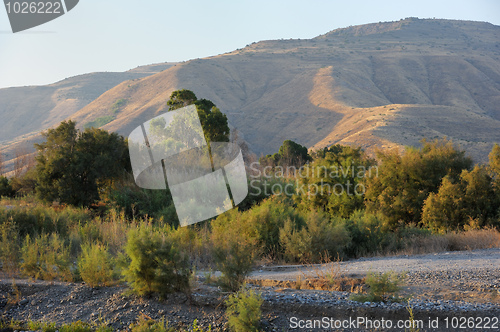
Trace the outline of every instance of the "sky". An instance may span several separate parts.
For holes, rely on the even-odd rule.
[[[79,4],[65,15],[45,24],[26,31],[13,34],[4,8],[0,8],[0,88],[18,86],[50,84],[68,77],[96,71],[125,71],[141,65],[165,62],[177,62],[220,54],[242,48],[251,43],[269,39],[312,38],[337,28],[383,21],[396,21],[405,17],[437,18],[484,21],[500,26],[500,0],[429,0],[407,1],[378,0],[374,1],[300,0],[251,0],[176,0],[80,0]]]

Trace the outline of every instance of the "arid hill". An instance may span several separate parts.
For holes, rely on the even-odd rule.
[[[65,79],[59,82],[44,86],[29,86],[0,89],[0,115],[2,119],[0,123],[0,145],[4,150],[4,154],[9,160],[14,155],[12,147],[21,147],[22,151],[32,147],[32,139],[38,137],[40,132],[59,123],[87,105],[108,90],[124,81],[135,80],[157,73],[174,65],[173,63],[160,64],[141,66],[126,72],[106,72],[85,74]]]
[[[226,113],[232,126],[237,128],[254,152],[260,154],[275,152],[284,140],[290,139],[312,148],[318,148],[337,143],[359,145],[371,152],[378,148],[401,148],[407,145],[418,145],[422,138],[432,139],[447,136],[465,148],[478,162],[485,161],[494,142],[500,142],[500,26],[479,22],[407,18],[396,22],[377,23],[338,29],[309,40],[284,40],[262,41],[230,53],[181,63],[154,75],[120,83],[69,117],[78,121],[80,126],[96,125],[127,135],[139,124],[166,110],[166,103],[172,90],[183,88],[193,90],[198,97],[212,100]],[[54,109],[39,118],[41,123],[59,112]],[[0,91],[0,103],[5,110],[3,94],[9,90]]]

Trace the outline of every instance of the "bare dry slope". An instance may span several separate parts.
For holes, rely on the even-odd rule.
[[[493,142],[500,142],[500,27],[486,23],[442,20],[420,20],[411,18],[395,22],[372,24],[336,30],[311,40],[293,40],[263,41],[224,55],[190,61],[153,76],[138,81],[133,87],[118,86],[73,116],[83,124],[107,114],[115,101],[124,98],[131,101],[115,119],[104,127],[127,135],[133,126],[164,110],[169,93],[174,89],[187,88],[196,92],[199,97],[211,99],[227,114],[232,125],[238,128],[256,153],[273,153],[285,139],[291,139],[310,147],[318,148],[338,143],[359,145],[369,150],[378,147],[401,147],[407,145],[418,145],[422,138],[449,137],[461,144],[479,161],[485,160]]]
[[[288,40],[262,41],[233,52],[217,56],[185,62],[157,74],[130,82],[123,82],[105,93],[72,116],[81,126],[93,124],[128,135],[135,126],[163,111],[171,91],[182,88],[192,89],[200,98],[212,99],[228,116],[230,123],[240,131],[254,153],[274,153],[285,139],[291,139],[309,147],[318,148],[338,143],[359,145],[370,151],[377,147],[388,148],[419,144],[420,139],[446,136],[461,144],[478,161],[484,161],[494,142],[500,142],[500,27],[481,22],[438,20],[423,20],[409,18],[396,22],[378,23],[339,29],[310,40]],[[125,101],[119,108],[115,107],[118,101]]]
[[[0,124],[0,145],[8,160],[14,156],[15,148],[21,146],[22,148],[31,147],[32,143],[39,138],[39,132],[55,125],[67,118],[96,99],[103,93],[124,81],[135,80],[158,73],[175,65],[174,63],[165,63],[138,67],[126,72],[113,72],[93,73],[76,76],[45,86],[31,86],[0,89],[0,116],[3,120]]]

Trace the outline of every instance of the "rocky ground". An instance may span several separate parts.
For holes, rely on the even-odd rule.
[[[480,331],[479,325],[489,321],[490,331],[500,330],[500,322],[494,324],[500,317],[500,265],[496,263],[500,258],[500,248],[467,252],[459,252],[409,257],[393,257],[365,259],[333,264],[329,266],[291,267],[262,267],[252,275],[253,287],[260,291],[265,301],[263,307],[264,318],[263,323],[264,330],[275,331],[300,330],[315,330],[307,325],[315,319],[328,319],[328,324],[351,321],[351,325],[331,330],[342,331],[406,330],[397,328],[387,329],[372,327],[353,328],[352,320],[372,320],[372,324],[380,324],[382,318],[393,323],[409,320],[408,306],[413,310],[416,320],[421,320],[424,325],[419,331]],[[0,282],[0,311],[5,319],[50,321],[60,324],[80,320],[90,322],[105,321],[117,330],[124,330],[140,318],[151,319],[167,318],[171,326],[190,327],[196,318],[201,327],[211,326],[213,330],[224,330],[226,321],[223,303],[228,294],[213,286],[208,285],[200,278],[195,284],[191,299],[183,294],[173,294],[164,300],[139,298],[128,294],[126,286],[107,287],[92,289],[83,284],[24,280],[3,278]],[[397,265],[404,262],[407,277],[402,296],[412,297],[409,303],[360,303],[349,300],[350,291],[362,284],[361,279],[366,271],[399,271]],[[321,274],[321,269],[327,269],[354,281],[351,286],[339,291],[330,291],[298,288],[313,288],[315,284],[308,282]],[[429,320],[435,323],[437,318],[438,328],[429,327]],[[461,320],[469,319],[467,323],[461,329]]]

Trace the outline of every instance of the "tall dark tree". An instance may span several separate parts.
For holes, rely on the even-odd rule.
[[[278,153],[274,153],[273,155],[268,155],[261,157],[259,161],[262,166],[280,166],[284,167],[289,166],[293,166],[299,168],[312,159],[308,153],[307,147],[301,145],[293,141],[289,140],[285,140],[279,149]]]
[[[127,145],[124,138],[115,133],[110,133],[101,129],[91,128],[81,132],[76,128],[76,123],[72,121],[64,121],[57,128],[49,130],[43,134],[47,142],[34,145],[38,151],[36,170],[36,193],[42,200],[50,202],[57,200],[63,203],[79,206],[89,206],[99,200],[99,191],[107,181],[117,178],[126,170],[130,169]]]
[[[174,110],[193,104],[196,106],[202,127],[207,141],[212,142],[225,142],[229,141],[229,137],[230,131],[227,118],[215,105],[212,101],[205,99],[197,99],[196,95],[190,90],[183,89],[174,91],[167,102],[170,111]]]

